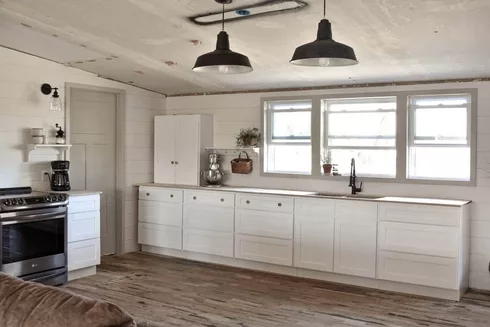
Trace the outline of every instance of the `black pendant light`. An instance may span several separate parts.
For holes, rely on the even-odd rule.
[[[356,65],[358,62],[354,50],[350,47],[344,44],[336,42],[332,38],[332,34],[331,23],[325,18],[326,14],[326,0],[324,0],[324,18],[320,21],[316,40],[310,43],[305,44],[296,48],[290,63],[303,66],[327,67]]]
[[[199,56],[192,71],[202,73],[231,74],[239,74],[251,72],[253,69],[247,56],[241,54],[230,50],[229,38],[227,33],[224,30],[224,5],[232,2],[232,0],[214,0],[223,5],[222,18],[222,31],[218,34],[216,47],[215,51]]]

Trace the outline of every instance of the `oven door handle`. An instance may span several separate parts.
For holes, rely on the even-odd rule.
[[[25,223],[46,221],[58,219],[63,219],[67,216],[64,214],[53,214],[47,213],[49,214],[41,214],[29,215],[18,217],[16,217],[12,220],[3,221],[2,220],[1,225],[9,225]]]

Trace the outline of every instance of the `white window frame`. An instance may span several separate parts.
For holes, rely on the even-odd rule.
[[[446,89],[420,90],[416,89],[410,90],[383,92],[345,93],[336,90],[331,94],[323,94],[277,97],[264,97],[260,99],[262,111],[261,118],[261,131],[263,136],[262,145],[262,151],[260,151],[261,171],[261,176],[268,177],[279,177],[344,181],[348,182],[349,176],[324,176],[321,172],[321,153],[324,143],[323,136],[325,132],[324,111],[323,105],[324,100],[335,99],[370,98],[396,96],[397,102],[396,150],[397,154],[396,163],[396,178],[384,177],[361,177],[360,180],[368,182],[390,182],[410,184],[424,184],[470,186],[476,186],[476,152],[478,88],[462,89],[450,88]],[[469,181],[460,181],[433,179],[408,179],[409,152],[409,126],[410,122],[409,111],[409,96],[420,96],[453,95],[455,94],[469,94],[471,98],[471,104],[469,112],[468,128],[471,158],[470,173],[471,177]],[[280,102],[290,100],[312,100],[311,121],[311,136],[312,160],[311,175],[266,172],[265,152],[269,139],[267,135],[270,129],[267,125],[270,121],[270,117],[268,117],[267,102]]]
[[[375,96],[363,95],[365,96],[349,97],[341,96],[334,98],[322,98],[322,114],[324,129],[323,127],[322,149],[335,150],[397,150],[396,146],[397,132],[397,127],[395,124],[395,136],[394,134],[395,144],[392,146],[337,146],[329,145],[328,140],[332,138],[329,137],[328,124],[330,114],[339,114],[342,112],[333,112],[329,110],[331,103],[328,102],[345,103],[355,103],[359,104],[364,103],[372,103],[373,98],[383,101],[382,99],[391,100],[383,102],[391,102],[394,100],[396,107],[398,104],[396,95],[380,96]],[[347,113],[366,113],[389,112],[397,113],[397,108],[393,109],[350,111]],[[392,179],[396,178],[397,173],[397,167],[395,167],[395,176],[364,175],[361,177],[366,177],[386,179]],[[363,138],[378,139],[387,139],[387,137],[373,135],[373,137],[365,137]],[[357,137],[346,136],[344,138],[355,138]],[[338,140],[344,137],[337,137]],[[362,138],[361,136],[356,138]]]

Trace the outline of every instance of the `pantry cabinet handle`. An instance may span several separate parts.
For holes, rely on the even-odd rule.
[[[248,200],[247,199],[246,204],[250,204],[250,201]]]
[[[194,195],[193,200],[196,200],[198,198],[195,196]]]
[[[278,203],[278,206],[281,207],[282,205],[282,203]]]

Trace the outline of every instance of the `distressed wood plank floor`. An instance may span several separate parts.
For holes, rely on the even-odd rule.
[[[104,257],[96,275],[69,283],[64,287],[75,293],[116,303],[131,313],[138,322],[148,322],[148,326],[260,326],[299,326],[303,327],[346,326],[430,326],[469,327],[490,326],[490,295],[471,292],[459,303],[398,294],[330,283],[269,274],[169,258],[164,258],[142,253],[132,253],[121,256]]]

